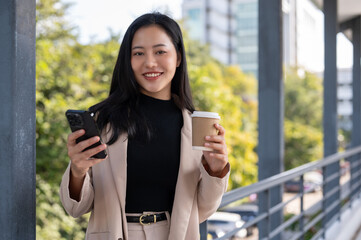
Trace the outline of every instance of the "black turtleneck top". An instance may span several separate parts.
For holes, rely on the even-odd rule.
[[[173,100],[160,100],[145,95],[141,95],[140,102],[140,109],[151,128],[152,136],[149,141],[145,141],[143,134],[139,134],[133,139],[128,139],[127,160],[127,179],[126,200],[125,213],[141,213],[145,211],[167,211],[171,212],[173,204],[178,173],[180,160],[180,151],[181,129],[183,125],[183,119],[181,111],[176,105]]]

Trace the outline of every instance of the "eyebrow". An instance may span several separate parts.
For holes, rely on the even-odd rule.
[[[153,45],[152,48],[163,47],[164,46],[168,46],[165,44],[160,43],[160,44]],[[134,46],[132,49],[132,50],[136,49],[140,49],[138,48],[143,49],[145,48],[141,46]]]

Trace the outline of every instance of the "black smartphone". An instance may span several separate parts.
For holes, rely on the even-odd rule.
[[[72,132],[82,129],[86,130],[85,131],[85,134],[75,140],[78,143],[82,141],[95,136],[99,136],[100,138],[100,134],[95,121],[93,118],[91,113],[87,111],[81,110],[74,110],[68,109],[65,114],[66,116]],[[92,158],[97,158],[101,159],[106,157],[107,155],[106,151],[104,150],[92,156]],[[94,144],[83,150],[84,151],[98,146],[102,144],[102,143],[101,139],[100,141]]]

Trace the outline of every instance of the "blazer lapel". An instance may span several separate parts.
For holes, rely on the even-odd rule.
[[[190,216],[195,195],[197,189],[197,185],[200,175],[199,167],[201,160],[201,152],[192,150],[192,142],[191,119],[188,110],[183,110],[183,127],[181,131],[181,144],[180,167],[177,182],[174,201],[172,212],[169,239],[173,240],[177,240],[179,239],[184,240],[187,230]]]
[[[127,160],[126,162],[127,156],[127,148],[128,140],[126,134],[121,134],[118,140],[113,144],[108,147],[109,157],[109,163],[111,166],[112,173],[114,180],[119,199],[120,199],[120,203],[123,209],[125,206],[126,185],[127,173]]]
[[[127,231],[127,227],[125,214],[125,202],[126,190],[127,168],[127,147],[128,141],[127,134],[122,133],[119,137],[117,141],[108,147],[108,159],[114,183],[120,204],[121,210],[123,229],[124,230],[123,234],[126,235]],[[111,131],[108,131],[106,135],[106,139],[110,139]],[[127,237],[124,238],[127,239]]]

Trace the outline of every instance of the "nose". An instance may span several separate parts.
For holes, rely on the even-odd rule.
[[[157,62],[155,57],[152,54],[148,54],[146,57],[145,66],[148,68],[153,68],[157,66]]]

